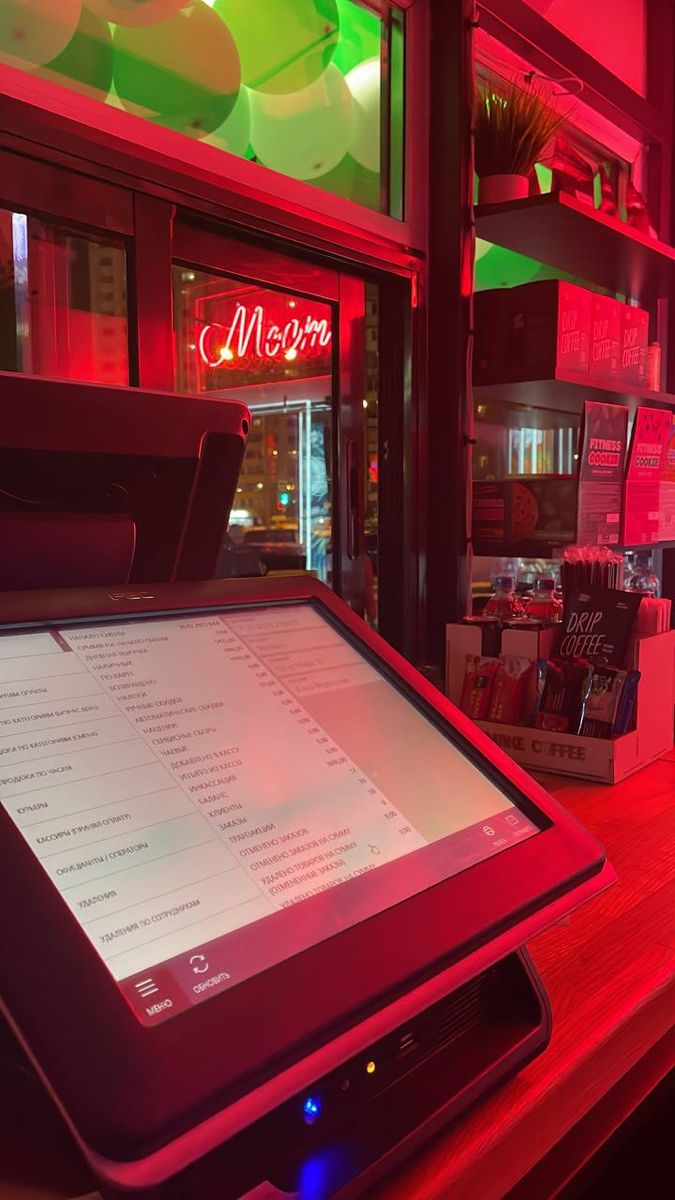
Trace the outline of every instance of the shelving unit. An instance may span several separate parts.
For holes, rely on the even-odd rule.
[[[537,541],[527,540],[515,541],[504,545],[493,542],[476,540],[473,544],[474,556],[499,557],[497,556],[548,559],[556,558],[567,546],[575,543],[572,541]],[[613,551],[662,551],[675,549],[675,541],[629,546],[613,546],[607,548]]]
[[[475,211],[477,236],[607,290],[635,299],[644,307],[653,307],[657,299],[665,295],[675,295],[675,248],[647,236],[565,193],[553,193],[500,204],[479,206]],[[625,404],[633,412],[639,403],[675,410],[675,394],[595,378],[559,368],[547,378],[528,378],[474,382],[474,404],[502,403],[523,408],[538,427],[547,411],[581,416],[585,399]],[[500,543],[475,539],[473,549],[474,555],[552,558],[572,542],[548,538]],[[650,547],[619,547],[625,549],[675,550],[675,542],[659,542]]]
[[[498,381],[487,383],[474,383],[474,397],[476,401],[495,400],[518,404],[534,408],[546,408],[573,413],[579,413],[584,399],[592,399],[626,403],[632,409],[639,403],[648,403],[657,407],[675,408],[675,395],[634,386],[629,387],[558,369],[553,377],[542,379],[525,379],[517,381]]]
[[[476,232],[479,237],[532,258],[610,291],[639,298],[643,304],[671,291],[675,285],[675,248],[656,240],[564,193],[550,193],[505,203],[478,206],[476,210]]]

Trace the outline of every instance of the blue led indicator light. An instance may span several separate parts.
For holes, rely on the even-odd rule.
[[[303,1113],[306,1124],[312,1124],[320,1117],[322,1105],[320,1097],[316,1096],[308,1096],[303,1103]]]

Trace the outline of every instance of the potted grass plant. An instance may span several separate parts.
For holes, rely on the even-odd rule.
[[[490,84],[480,84],[476,91],[474,122],[475,167],[479,178],[479,203],[494,203],[527,197],[529,189],[529,177],[536,163],[541,162],[552,139],[566,118],[553,107],[543,90],[536,82],[522,85],[514,81],[503,91]]]

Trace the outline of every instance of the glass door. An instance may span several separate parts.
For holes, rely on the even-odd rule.
[[[307,569],[340,592],[356,610],[376,620],[376,585],[371,556],[366,557],[365,516],[367,499],[371,543],[376,524],[373,481],[377,474],[367,457],[376,407],[367,393],[366,360],[366,294],[364,282],[181,223],[174,230],[173,297],[175,388],[182,392],[241,399],[251,409],[251,433],[217,573],[226,576],[248,576]],[[366,415],[369,408],[370,437],[366,437]]]

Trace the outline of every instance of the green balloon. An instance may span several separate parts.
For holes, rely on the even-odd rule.
[[[173,15],[186,4],[188,0],[84,0],[92,11],[103,20],[116,24],[136,26],[157,24]]]
[[[380,205],[380,178],[378,173],[364,168],[348,153],[341,162],[332,171],[313,179],[315,185],[332,194],[343,197],[366,207],[377,210]]]
[[[346,76],[346,82],[351,92],[354,104],[354,129],[350,148],[352,156],[366,168],[377,173],[380,167],[381,114],[381,78],[380,61],[379,56],[365,61],[352,69]]]
[[[77,28],[81,13],[81,0],[4,0],[0,0],[0,54],[9,56],[34,66],[44,65],[62,53],[72,38]]]
[[[112,84],[113,61],[111,36],[108,24],[100,20],[84,7],[77,29],[69,44],[61,54],[37,72],[49,78],[53,74],[66,78],[77,85],[83,90],[99,99],[104,98],[109,94]]]
[[[337,166],[349,149],[354,125],[353,101],[345,80],[337,68],[331,65],[318,81],[297,93],[275,96],[251,93],[251,141],[259,160],[268,167],[297,179],[308,180],[325,174]]]
[[[241,59],[243,83],[255,91],[271,94],[292,93],[306,88],[321,76],[331,61],[337,42],[339,21],[336,0],[215,0],[214,10],[224,21],[234,38]]]
[[[541,163],[535,163],[535,170],[540,190],[542,194],[551,192],[552,188],[553,173],[550,167]]]
[[[541,267],[539,262],[508,250],[500,246],[494,245],[475,263],[475,290],[479,291],[496,288],[517,286],[532,281],[538,273]]]
[[[235,105],[226,120],[206,138],[209,143],[238,156],[243,157],[247,156],[250,134],[250,104],[249,93],[245,85],[241,85]]]
[[[379,57],[381,49],[381,20],[373,13],[363,8],[352,0],[336,0],[339,17],[339,37],[332,62],[345,74],[365,60],[374,57]]]
[[[116,91],[125,107],[169,127],[201,138],[221,126],[235,106],[240,84],[240,62],[232,37],[220,18],[201,0],[194,0],[175,15],[155,26],[116,26],[114,32],[114,82]]]

